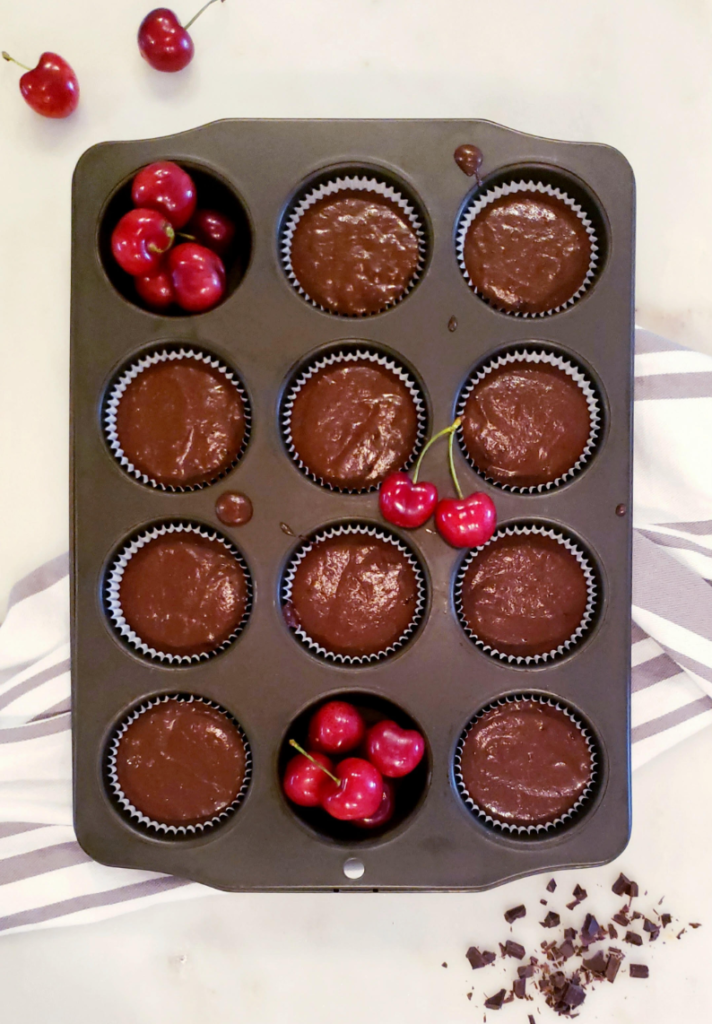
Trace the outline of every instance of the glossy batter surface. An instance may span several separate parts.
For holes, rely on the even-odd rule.
[[[547,364],[522,363],[496,368],[472,389],[465,405],[462,430],[466,449],[477,467],[493,480],[514,486],[527,487],[551,482],[570,470],[582,455],[590,434],[590,416],[586,398],[580,386],[565,371]]]
[[[243,739],[232,721],[219,711],[202,703],[171,700],[149,709],[130,725],[118,745],[116,769],[119,784],[124,794],[137,809],[154,821],[168,825],[186,825],[207,822],[230,806],[238,795],[245,777],[246,755]]]
[[[516,701],[490,710],[477,720],[464,741],[461,758],[461,772],[464,784],[473,801],[497,820],[520,826],[544,824],[555,820],[574,806],[589,782],[592,768],[591,755],[580,729],[561,710],[533,701]]]
[[[161,652],[187,656],[212,651],[229,637],[242,620],[247,602],[247,583],[241,566],[223,544],[194,534],[168,534],[151,540],[134,554],[127,564],[120,583],[120,602],[126,621],[143,642]]]
[[[310,298],[327,309],[345,315],[356,316],[379,312],[403,295],[415,273],[419,259],[419,246],[416,234],[406,214],[394,203],[376,193],[343,190],[334,196],[326,196],[307,209],[299,221],[292,239],[291,264],[298,282]]]
[[[386,649],[401,636],[413,620],[418,592],[414,569],[404,554],[388,541],[357,535],[348,535],[321,541],[314,545],[297,568],[292,587],[292,613],[298,623],[311,638],[333,653],[355,656],[375,654]]]
[[[177,486],[188,486],[208,482],[230,467],[239,453],[245,434],[244,404],[237,388],[219,371],[196,359],[189,358],[174,361],[160,362],[145,369],[129,384],[118,405],[116,428],[119,442],[126,456],[137,469],[159,483]]]
[[[250,521],[253,515],[253,506],[249,497],[241,492],[225,492],[216,501],[215,508],[218,519],[226,525],[233,526],[241,526]]]
[[[412,395],[402,380],[386,367],[365,360],[333,364],[318,371],[299,389],[290,416],[290,431],[296,453],[311,473],[333,486],[345,489],[359,489],[377,485],[391,472],[401,469],[409,459],[416,444],[418,420]]]
[[[483,161],[483,155],[480,149],[476,146],[472,144],[461,144],[454,152],[454,159],[460,169],[468,176],[476,176]]]
[[[543,654],[553,651],[571,637],[583,619],[588,597],[586,581],[580,563],[562,544],[551,538],[538,535],[500,537],[475,556],[465,572],[462,585],[462,609],[465,620],[477,638],[504,654],[519,656]]]
[[[481,211],[468,228],[464,243],[464,262],[475,288],[496,307],[511,312],[542,313],[556,308],[570,299],[584,282],[590,263],[591,243],[581,220],[568,205],[556,197],[537,193],[519,192],[495,200]]]

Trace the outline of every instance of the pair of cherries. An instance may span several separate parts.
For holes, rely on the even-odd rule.
[[[464,497],[460,487],[454,464],[453,449],[454,435],[462,423],[458,417],[451,425],[433,436],[426,445],[417,461],[412,479],[403,471],[390,474],[382,483],[379,492],[379,505],[381,513],[387,521],[401,528],[412,529],[423,526],[434,512],[438,532],[452,547],[473,548],[485,544],[493,535],[497,521],[495,504],[487,494],[478,491]],[[418,483],[418,475],[423,458],[431,446],[438,440],[448,436],[448,453],[450,472],[458,497],[439,499],[437,487],[429,482]]]
[[[2,55],[4,59],[19,65],[25,71],[20,80],[20,91],[27,104],[38,113],[49,118],[65,118],[75,110],[79,101],[79,84],[75,73],[70,65],[60,56],[52,52],[46,52],[42,54],[36,67],[32,69],[16,60],[3,51]],[[183,27],[173,10],[161,7],[150,12],[141,23],[138,34],[138,44],[141,55],[154,69],[164,72],[177,72],[186,67],[193,59],[194,45],[188,30],[205,9],[217,0],[208,0],[193,18]]]
[[[415,730],[402,729],[395,721],[384,719],[368,728],[359,710],[352,703],[336,700],[324,704],[311,718],[308,729],[307,751],[293,740],[288,741],[299,753],[288,762],[283,779],[283,789],[288,799],[302,807],[320,807],[332,817],[366,829],[375,829],[387,823],[395,812],[395,790],[391,780],[403,777],[413,771],[421,761],[425,752],[424,737]],[[361,747],[365,756],[349,756],[335,763],[333,757],[354,752]]]
[[[132,197],[135,207],[123,216],[114,229],[111,240],[112,255],[121,268],[133,277],[137,293],[151,310],[164,311],[174,304],[191,313],[203,312],[213,307],[223,298],[226,287],[225,268],[221,257],[229,248],[235,233],[234,224],[220,212],[206,209],[197,210],[197,189],[190,175],[178,165],[169,161],[158,161],[140,170],[132,182]],[[173,245],[181,228],[187,241]]]

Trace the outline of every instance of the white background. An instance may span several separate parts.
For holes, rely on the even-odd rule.
[[[176,76],[154,73],[138,55],[134,34],[151,4],[142,0],[0,0],[0,46],[31,65],[45,48],[61,53],[77,71],[82,91],[80,109],[66,122],[43,121],[24,104],[17,89],[18,68],[0,65],[0,467],[0,615],[13,581],[67,547],[70,181],[78,156],[95,141],[165,135],[222,117],[485,117],[538,135],[613,144],[631,160],[638,182],[637,322],[693,347],[712,351],[712,2],[708,0],[360,0],[231,0],[213,6],[193,29],[197,58]],[[491,994],[497,986],[472,973],[462,957],[467,944],[507,938],[501,910],[523,900],[535,906],[543,880],[528,880],[482,895],[223,896],[149,911],[100,925],[0,939],[2,1019],[15,1022],[192,1022],[205,1015],[217,1024],[396,1022],[452,1024],[481,1020],[481,1000],[464,998],[471,983]],[[663,1022],[683,1013],[686,1024],[709,1020],[712,996],[705,988],[712,904],[707,855],[712,837],[709,810],[712,739],[706,732],[636,776],[634,837],[621,865],[686,919],[707,921],[705,928],[650,952],[651,981],[623,980],[589,999],[584,1020]],[[612,867],[575,875],[591,891],[610,884],[617,872]],[[522,1024],[531,1008],[517,1004],[488,1019]],[[181,0],[177,12],[185,21],[195,12],[192,0]]]

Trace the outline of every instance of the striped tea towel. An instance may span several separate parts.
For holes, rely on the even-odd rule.
[[[632,676],[633,763],[636,767],[712,722],[712,418],[712,357],[688,350],[640,329],[636,336],[636,391]],[[67,556],[61,556],[20,582],[11,593],[9,612],[0,630],[0,933],[95,920],[153,903],[208,894],[214,890],[172,877],[97,865],[78,847],[72,827],[71,786],[69,638],[69,598]]]

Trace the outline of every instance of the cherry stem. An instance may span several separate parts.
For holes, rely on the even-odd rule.
[[[14,58],[9,55],[6,51],[2,51],[2,57],[7,61],[12,62],[22,68],[26,71],[32,70],[27,66],[18,61]]]
[[[190,20],[184,27],[185,30],[188,30],[207,8],[213,4],[217,0],[209,0]],[[224,3],[224,0],[220,1]]]
[[[459,499],[463,500],[463,495],[457,476],[454,463],[453,449],[454,445],[454,431],[452,431],[449,438],[448,459],[451,476]]]
[[[289,744],[310,761],[318,767],[334,781],[337,785],[341,785],[341,780],[338,778],[305,750],[294,740],[290,738]]]
[[[178,232],[178,237],[189,240],[190,241],[195,242],[197,241],[196,236],[186,233],[182,232]]]
[[[429,448],[439,439],[449,434],[451,437],[461,424],[461,419],[458,417],[452,424],[434,435],[426,444],[416,463],[413,476],[413,484],[417,483],[418,476],[422,461]]]

